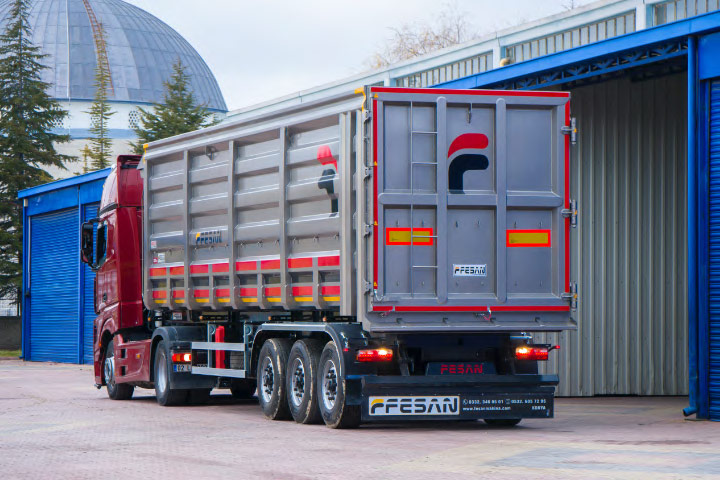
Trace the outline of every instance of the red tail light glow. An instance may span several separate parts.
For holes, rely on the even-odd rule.
[[[192,354],[190,353],[176,353],[172,354],[172,362],[175,363],[190,363],[192,360]]]
[[[358,362],[384,362],[391,361],[393,357],[393,350],[386,348],[380,348],[376,349],[358,350],[356,358]]]
[[[530,360],[543,361],[548,360],[549,349],[545,346],[542,347],[529,345],[516,347],[515,354],[516,360]]]

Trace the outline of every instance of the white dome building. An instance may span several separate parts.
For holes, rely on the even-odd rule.
[[[57,133],[69,134],[73,140],[69,144],[58,145],[58,152],[77,156],[79,161],[70,165],[68,171],[50,171],[55,178],[63,178],[82,171],[84,165],[81,152],[88,143],[90,120],[89,110],[94,96],[94,79],[98,58],[107,59],[111,80],[108,94],[112,110],[116,112],[109,120],[110,136],[113,140],[113,154],[129,153],[128,143],[136,139],[132,128],[138,121],[137,108],[161,102],[163,95],[163,83],[171,76],[173,64],[180,58],[189,75],[196,99],[212,112],[224,114],[227,108],[216,79],[204,61],[191,45],[173,29],[154,16],[121,0],[31,0],[29,18],[33,35],[32,41],[47,56],[43,62],[50,68],[43,71],[42,79],[51,85],[49,92],[70,114],[62,125],[57,125]],[[0,0],[0,32],[6,29],[12,0]],[[96,37],[101,25],[105,33],[105,49],[96,46]]]

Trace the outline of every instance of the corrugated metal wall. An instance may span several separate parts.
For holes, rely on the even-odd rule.
[[[573,277],[579,284],[578,331],[536,336],[537,340],[560,343],[561,350],[552,354],[545,371],[560,373],[559,396],[626,394],[653,395],[687,394],[687,301],[686,198],[686,139],[687,135],[686,74],[675,74],[643,81],[633,81],[628,78],[604,82],[572,90],[572,112],[578,119],[579,136],[572,162],[572,191],[580,210],[577,231],[573,233]]]

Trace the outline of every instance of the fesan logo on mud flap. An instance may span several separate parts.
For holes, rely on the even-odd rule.
[[[417,396],[409,397],[373,397],[369,397],[369,412],[371,416],[391,416],[414,415],[459,415],[459,396],[443,396],[421,397]]]
[[[212,230],[210,231],[203,231],[196,233],[195,238],[195,245],[211,245],[218,244],[222,243],[222,232],[219,230]]]

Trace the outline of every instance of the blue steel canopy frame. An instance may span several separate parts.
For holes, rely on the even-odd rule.
[[[79,209],[81,214],[87,204],[95,203],[100,201],[104,181],[112,169],[108,168],[94,172],[48,183],[27,189],[18,192],[18,200],[23,202],[22,284],[21,303],[22,333],[22,347],[21,358],[29,360],[27,355],[30,351],[30,330],[32,326],[30,315],[29,279],[32,253],[30,247],[32,224],[31,220],[33,216],[74,207]],[[82,342],[84,323],[81,298],[78,298],[79,331],[77,333],[79,342]],[[78,346],[78,363],[82,363],[82,344]],[[84,286],[81,274],[79,280],[79,288],[81,293]],[[80,233],[80,225],[78,225],[78,240]],[[81,224],[83,216],[79,215]],[[82,263],[78,262],[79,269]]]
[[[539,89],[597,77],[641,66],[674,59],[687,58],[688,86],[687,198],[688,210],[688,279],[689,405],[684,411],[685,415],[696,414],[698,418],[709,418],[709,278],[708,273],[709,245],[709,198],[707,150],[707,84],[700,85],[700,78],[720,77],[720,38],[713,42],[703,42],[714,32],[720,31],[720,11],[647,29],[505,67],[440,84],[435,88],[458,88]],[[698,55],[698,38],[705,47],[705,55]]]

